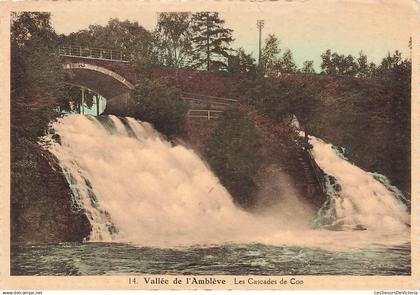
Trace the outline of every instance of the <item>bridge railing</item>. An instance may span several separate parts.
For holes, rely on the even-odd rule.
[[[218,119],[223,112],[224,111],[218,110],[197,110],[191,109],[193,110],[189,110],[187,114],[188,118],[200,118],[210,120],[214,119]]]
[[[181,96],[182,100],[189,104],[192,109],[197,109],[220,110],[224,110],[233,104],[237,103],[237,100],[224,98],[220,97],[209,96],[193,93],[183,92]]]
[[[129,62],[128,54],[121,51],[109,49],[97,48],[78,46],[69,45],[71,46],[60,46],[58,49],[58,54],[61,56],[73,57],[93,59],[102,60],[116,61],[121,62]]]
[[[214,104],[226,105],[226,106],[237,103],[238,101],[239,100],[220,97],[205,95],[195,93],[187,92],[182,92],[182,98],[185,100],[198,101],[216,103]]]

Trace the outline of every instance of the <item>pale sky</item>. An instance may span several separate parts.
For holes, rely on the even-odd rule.
[[[408,42],[416,20],[415,12],[419,4],[413,0],[289,0],[274,2],[212,1],[167,1],[157,2],[153,1],[143,2],[128,1],[124,2],[62,2],[52,7],[52,22],[57,33],[68,33],[86,28],[91,24],[98,24],[105,25],[109,18],[127,19],[132,21],[136,21],[150,31],[155,28],[158,11],[219,11],[221,16],[226,22],[226,26],[234,30],[233,35],[235,39],[233,47],[243,47],[249,52],[253,52],[256,58],[258,51],[258,31],[256,27],[256,22],[259,18],[264,20],[263,39],[270,33],[275,33],[280,39],[282,48],[290,48],[299,67],[305,59],[313,59],[318,68],[320,61],[320,54],[328,48],[341,54],[350,54],[357,55],[361,49],[368,55],[369,61],[379,62],[389,51],[401,50],[405,57],[409,57]]]

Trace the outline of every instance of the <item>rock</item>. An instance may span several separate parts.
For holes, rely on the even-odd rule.
[[[56,141],[57,143],[61,145],[61,138],[59,134],[54,134],[53,136],[52,134],[52,139]]]
[[[80,242],[89,237],[91,230],[90,222],[84,212],[77,212],[73,211],[68,185],[55,158],[50,154],[44,151],[36,144],[21,147],[19,144],[12,146],[12,168],[11,191],[11,244],[51,243],[64,242]]]

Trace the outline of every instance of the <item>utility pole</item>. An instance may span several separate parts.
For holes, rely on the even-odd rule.
[[[413,41],[412,36],[410,36],[409,41],[410,56],[410,63],[412,60],[412,53]]]
[[[206,32],[207,38],[206,42],[207,48],[207,71],[210,71],[210,31],[209,33],[210,27],[210,18],[209,20],[210,15],[209,12],[206,12],[206,22],[207,28]]]
[[[261,33],[264,26],[264,20],[257,20],[257,27],[259,30],[259,52],[258,61],[258,65],[261,66]]]

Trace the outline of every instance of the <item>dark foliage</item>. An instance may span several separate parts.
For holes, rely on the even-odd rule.
[[[102,48],[122,51],[123,55],[133,62],[135,62],[143,75],[149,75],[153,67],[158,63],[158,59],[154,45],[153,35],[136,22],[132,22],[127,20],[123,21],[114,18],[109,20],[106,26],[96,25],[90,25],[87,30],[82,30],[72,33],[67,36],[60,35],[60,44],[65,45],[72,45],[93,48]]]
[[[159,59],[162,64],[169,67],[179,68],[183,67],[187,68],[193,65],[193,51],[191,21],[191,14],[186,12],[164,12],[159,14],[157,25],[154,34],[154,40]]]
[[[227,188],[234,198],[234,201],[244,207],[250,207],[254,204],[257,187],[254,179],[258,170],[261,160],[261,156],[258,131],[253,120],[249,118],[237,108],[232,108],[224,112],[220,122],[214,132],[209,139],[205,152],[205,156],[212,169],[220,179],[223,185]]]
[[[179,91],[175,87],[171,87],[161,80],[144,80],[134,91],[134,99],[136,104],[134,114],[135,117],[143,121],[146,121],[154,125],[157,130],[169,137],[172,137],[181,132],[186,116],[187,106],[181,99]]]
[[[407,60],[402,60],[400,52],[385,57],[379,66],[371,67],[375,69],[373,73],[365,74],[366,67],[356,67],[357,71],[350,73],[350,68],[342,69],[338,66],[326,67],[332,72],[326,72],[322,75],[304,74],[284,75],[277,78],[261,77],[237,80],[233,93],[245,103],[250,104],[277,121],[290,121],[292,113],[297,116],[303,128],[310,133],[347,149],[350,160],[366,170],[379,172],[389,177],[393,183],[409,194],[410,188],[410,123],[411,63]],[[366,63],[360,60],[360,64]]]
[[[195,68],[204,68],[208,71],[212,71],[227,70],[227,60],[230,54],[231,49],[228,45],[234,41],[232,34],[233,30],[224,27],[224,20],[220,18],[218,12],[198,12],[192,15],[191,24],[193,35],[192,40],[194,48],[193,50],[196,58],[196,63]]]
[[[53,158],[42,150],[38,144],[38,138],[45,133],[49,123],[59,115],[57,108],[63,100],[63,70],[55,53],[57,38],[49,22],[50,17],[49,13],[24,12],[14,15],[15,19],[11,27],[11,45],[12,49],[11,64],[11,222],[12,242],[52,242],[81,240],[89,234],[90,226],[85,215],[71,211],[71,204],[67,185]]]

